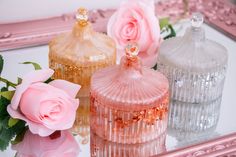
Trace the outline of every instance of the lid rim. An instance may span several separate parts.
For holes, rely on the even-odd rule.
[[[139,111],[145,109],[147,109],[155,107],[162,105],[161,103],[166,99],[169,101],[169,90],[166,90],[160,97],[155,100],[150,100],[152,101],[139,104],[141,103],[126,102],[118,101],[110,99],[107,98],[107,96],[105,97],[98,96],[95,91],[91,91],[91,97],[97,101],[101,103],[98,103],[102,105],[102,106],[117,110],[128,111]],[[126,104],[131,104],[129,105],[124,105]],[[169,104],[168,102],[167,104]]]
[[[131,73],[119,73],[120,67],[117,65],[113,65],[115,66],[105,68],[98,71],[92,76],[91,81],[91,86],[90,90],[91,96],[93,96],[97,99],[102,102],[106,105],[116,108],[126,108],[134,110],[138,107],[150,107],[150,104],[154,104],[160,103],[162,98],[169,92],[169,86],[168,79],[161,73],[150,69],[145,67],[141,67],[144,72],[141,77],[138,78]],[[109,77],[103,77],[106,73]],[[132,77],[125,76],[129,74]],[[118,80],[123,77],[123,80]],[[116,76],[119,75],[119,77]]]

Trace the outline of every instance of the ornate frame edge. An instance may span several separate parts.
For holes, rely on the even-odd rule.
[[[220,138],[213,139],[206,142],[197,144],[190,146],[178,149],[160,154],[159,153],[158,157],[170,157],[189,156],[187,157],[195,156],[199,156],[210,157],[214,156],[231,155],[236,155],[236,133],[232,133],[227,135],[219,137]]]
[[[64,32],[70,31],[75,21],[75,13],[70,13],[66,14],[63,14],[60,16],[43,19],[34,20],[15,23],[1,24],[0,22],[0,51],[11,50],[11,49],[22,48],[32,46],[36,46],[46,44],[56,36]],[[222,8],[229,12],[231,12],[236,9],[234,5],[227,2],[223,0],[217,0],[220,2],[213,2],[216,0],[189,0],[189,3],[186,3],[174,0],[169,0],[165,2],[161,1],[155,4],[156,10],[156,14],[160,17],[168,17],[174,22],[178,21],[181,18],[188,17],[190,12],[198,11],[202,12],[205,16],[206,23],[210,25],[219,30],[234,40],[236,40],[235,26],[230,18],[224,20],[224,21],[232,22],[227,24],[221,21],[223,20],[216,17],[212,18],[212,10],[215,11],[214,8]],[[111,9],[103,10],[100,9],[96,10],[92,10],[89,12],[90,22],[92,23],[95,30],[101,32],[106,32],[106,26],[110,16],[114,13],[115,9]],[[200,5],[195,5],[197,3]],[[236,16],[235,12],[234,17]]]

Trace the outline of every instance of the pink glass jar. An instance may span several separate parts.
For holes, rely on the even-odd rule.
[[[95,72],[91,79],[91,91],[90,122],[91,130],[100,137],[113,142],[124,143],[141,143],[152,140],[157,138],[165,132],[167,127],[169,96],[169,87],[167,78],[159,72],[153,70],[143,66],[140,60],[137,56],[138,52],[138,48],[136,44],[129,44],[126,49],[126,55],[121,60],[120,65],[111,66]]]

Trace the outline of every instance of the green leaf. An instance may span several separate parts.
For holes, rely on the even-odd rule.
[[[0,150],[2,151],[6,150],[9,144],[10,143],[5,141],[1,139],[0,140]]]
[[[0,77],[0,82],[4,82],[8,88],[10,85],[11,87],[16,88],[17,84],[14,83],[7,80],[7,79]]]
[[[0,56],[0,75],[3,69],[3,67],[4,61],[1,55]]]
[[[19,78],[17,78],[17,83],[18,85],[22,83],[22,78],[17,77]]]
[[[8,91],[8,88],[6,87],[2,87],[1,90],[1,92],[6,91]]]
[[[19,119],[10,118],[8,121],[8,125],[9,127],[13,127],[15,125],[19,122]]]
[[[169,24],[169,18],[167,17],[168,18],[163,18],[159,19],[159,23],[161,31],[165,26],[166,28]]]
[[[2,96],[9,100],[11,100],[15,92],[16,91],[2,91],[4,92],[0,92],[0,96]]]
[[[42,69],[40,65],[34,62],[24,62],[21,64],[32,64],[34,66],[35,70],[39,70]]]
[[[157,70],[157,64],[153,67],[152,68],[152,69]]]
[[[5,117],[4,121],[1,122],[3,126],[0,132],[0,150],[2,150],[2,151],[6,149],[8,147],[10,140],[14,137],[14,133],[6,127],[6,123],[7,123],[9,117]]]
[[[168,39],[169,38],[177,36],[176,35],[176,33],[173,27],[171,27],[173,26],[169,24],[168,27],[170,30],[170,34],[165,37],[164,36],[164,40]]]
[[[6,108],[8,104],[4,103],[6,102],[3,98],[5,97],[1,97],[0,100],[0,124],[2,119],[4,118],[2,117],[6,117],[4,116],[8,114],[7,113]]]
[[[18,133],[14,140],[11,141],[11,144],[14,145],[20,143],[24,138],[24,136],[28,128],[26,127],[19,133]]]
[[[10,103],[10,100],[9,100],[2,96],[0,96],[0,125],[3,126],[3,122],[7,115],[8,117],[9,115],[7,111],[7,107]],[[3,92],[9,90],[5,87],[3,87],[2,89],[1,87],[1,92]]]
[[[0,132],[0,150],[5,150],[14,137],[17,137],[19,133],[20,134],[26,129],[25,124],[25,122],[20,120],[17,124],[10,128],[9,127],[7,128],[3,128]],[[6,117],[7,123],[10,117]]]
[[[55,79],[50,78],[43,83],[47,83],[47,84],[54,80]]]

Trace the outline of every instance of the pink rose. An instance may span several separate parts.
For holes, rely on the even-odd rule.
[[[17,151],[17,156],[15,157],[77,157],[80,151],[78,143],[76,142],[74,138],[69,131],[61,131],[60,136],[56,138],[44,137],[42,137],[38,135],[33,134],[29,131],[27,131],[24,137],[23,141],[16,145],[13,145],[13,149]]]
[[[26,75],[23,79],[22,83],[16,87],[16,90],[9,106],[8,104],[7,110],[12,117],[18,119],[24,120],[28,124],[30,131],[34,134],[38,134],[41,136],[47,136],[51,134],[57,130],[65,130],[71,128],[75,120],[76,111],[79,104],[79,100],[75,98],[80,86],[63,80],[54,80],[48,84],[44,83],[49,78],[53,75],[53,70],[48,69],[46,70],[37,70],[30,73]]]
[[[143,64],[149,67],[153,67],[156,64],[158,51],[157,50],[160,44],[160,32],[159,21],[155,15],[154,0],[129,0],[123,2],[120,7],[111,17],[108,22],[107,31],[108,35],[114,39],[116,43],[117,47],[117,62],[119,63],[122,56],[125,55],[124,50],[125,46],[131,41],[136,42],[139,46],[140,51],[138,55],[142,60]]]

